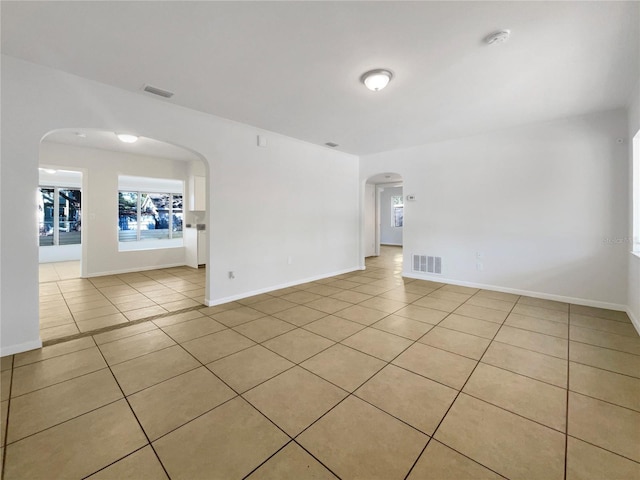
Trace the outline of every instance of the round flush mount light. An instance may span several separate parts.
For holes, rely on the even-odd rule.
[[[504,43],[510,38],[511,31],[507,29],[503,30],[496,31],[490,34],[484,38],[485,43],[489,45],[499,45]]]
[[[135,135],[129,134],[116,134],[118,139],[122,142],[125,143],[135,143],[138,139],[139,137]]]
[[[365,86],[370,90],[375,91],[381,90],[387,86],[390,81],[393,77],[393,75],[391,71],[384,69],[376,69],[364,73],[360,79]]]

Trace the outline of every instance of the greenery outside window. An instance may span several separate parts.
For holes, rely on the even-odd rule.
[[[153,193],[137,191],[119,191],[119,218],[118,222],[119,242],[127,242],[158,240],[181,239],[183,232],[183,195],[179,193]]]

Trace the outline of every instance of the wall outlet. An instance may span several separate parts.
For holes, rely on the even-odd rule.
[[[476,252],[476,258],[481,259],[485,257],[485,253],[483,252]]]
[[[477,260],[476,267],[478,271],[483,271],[484,267],[482,262],[478,261]]]
[[[231,279],[235,279],[235,275],[233,271],[229,271],[228,274],[228,278]]]
[[[287,260],[287,264],[290,265],[293,263],[293,259],[292,256],[288,256]]]

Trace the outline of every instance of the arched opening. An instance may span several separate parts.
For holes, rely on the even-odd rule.
[[[134,143],[121,142],[114,132],[83,128],[56,130],[46,135],[40,143],[38,205],[40,253],[40,333],[44,342],[204,305],[207,281],[208,165],[202,156],[186,148],[143,136]]]
[[[402,269],[403,230],[405,221],[404,208],[403,179],[400,174],[391,172],[384,172],[368,177],[364,184],[363,223],[363,253],[368,265],[381,264],[391,264],[398,265]]]

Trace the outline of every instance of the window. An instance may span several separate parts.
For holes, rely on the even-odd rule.
[[[39,245],[46,246],[81,244],[81,191],[76,189],[56,187],[47,187],[41,186],[38,190],[38,211]]]
[[[179,193],[152,193],[136,191],[119,191],[119,218],[118,225],[120,242],[181,239],[183,228],[183,195]]]
[[[392,214],[391,223],[391,227],[403,227],[403,206],[403,196],[391,196],[391,216]]]

